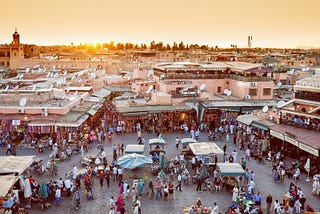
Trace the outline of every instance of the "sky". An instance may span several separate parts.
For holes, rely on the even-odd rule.
[[[228,47],[232,44],[241,47],[247,47],[247,39],[250,34],[253,38],[252,47],[282,48],[305,47],[320,47],[320,15],[318,11],[320,7],[320,0],[160,0],[45,0],[1,0],[0,39],[0,44],[11,43],[12,35],[16,27],[20,35],[20,42],[25,44],[48,45],[65,45],[85,43],[131,42],[139,44],[144,43],[148,44],[152,41],[172,44],[175,40],[178,44],[181,40],[186,44],[197,44],[222,47]]]

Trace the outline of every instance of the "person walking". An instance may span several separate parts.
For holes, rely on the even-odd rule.
[[[103,186],[105,175],[103,170],[102,169],[99,173],[99,176],[100,186],[102,189]]]
[[[148,184],[149,190],[148,192],[151,192],[150,199],[153,198],[154,194],[154,187],[152,179],[150,179]]]
[[[181,190],[182,176],[180,172],[177,177],[178,185],[177,183],[176,190],[179,189],[179,191],[183,191]]]
[[[202,181],[200,176],[198,176],[197,179],[197,184],[196,191],[201,191]]]
[[[174,190],[174,186],[171,180],[168,185],[169,197],[169,199],[173,199]]]
[[[178,151],[179,147],[180,141],[179,137],[176,137],[175,142],[176,148]]]
[[[269,194],[266,199],[267,209],[267,214],[270,214],[271,213],[271,209],[272,199],[273,201],[271,194]]]
[[[162,197],[162,185],[160,180],[158,180],[156,186],[156,199],[158,199],[158,195],[161,199]]]
[[[58,206],[60,206],[61,196],[61,189],[59,188],[57,188],[55,192],[56,204]]]
[[[232,191],[232,201],[236,202],[237,197],[239,194],[239,190],[237,186],[238,185],[235,185]]]
[[[6,154],[7,156],[9,152],[11,156],[12,153],[11,144],[10,142],[9,142],[7,142],[6,147],[7,149]]]

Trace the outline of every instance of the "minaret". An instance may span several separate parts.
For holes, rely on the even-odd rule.
[[[12,45],[20,45],[20,35],[17,31],[17,28],[15,28],[15,31],[13,35],[12,34],[13,38]]]
[[[15,29],[15,31],[12,36],[13,36],[13,40],[10,46],[10,69],[14,69],[12,70],[19,68],[20,61],[24,59],[24,49],[22,44],[20,44],[20,35],[17,31],[17,29]]]

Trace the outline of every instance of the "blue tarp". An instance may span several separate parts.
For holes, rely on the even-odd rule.
[[[133,169],[138,167],[143,166],[147,164],[151,164],[152,162],[152,156],[146,156],[133,153],[134,154],[127,154],[123,156],[118,159],[117,164],[122,168]]]

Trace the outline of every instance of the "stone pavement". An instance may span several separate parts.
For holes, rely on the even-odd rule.
[[[231,202],[232,195],[224,190],[221,193],[195,192],[196,186],[189,183],[189,185],[182,184],[182,192],[174,191],[174,200],[166,202],[161,199],[156,200],[142,197],[142,213],[146,214],[175,213],[183,213],[183,207],[192,205],[196,203],[197,198],[201,198],[203,206],[212,206],[213,202],[217,202],[221,213],[225,213]],[[109,200],[112,195],[116,198],[119,193],[118,182],[112,182],[109,189],[105,185],[102,189],[99,184],[99,180],[95,179],[93,188],[94,200],[88,201],[84,196],[84,188],[81,189],[81,208],[77,210],[71,208],[71,198],[63,198],[59,207],[54,204],[48,209],[44,213],[108,213],[109,207]],[[265,198],[269,193],[273,196],[273,200],[277,199],[281,202],[284,194],[288,191],[290,180],[286,179],[284,183],[275,183],[272,176],[270,175],[271,167],[267,165],[260,165],[254,160],[250,160],[247,164],[249,170],[253,170],[255,174],[256,191],[260,191],[263,197],[263,201],[262,206],[264,210],[266,209]],[[57,175],[51,177],[45,176],[36,179],[48,181],[61,177],[64,178],[65,173],[70,170],[74,164],[81,169],[80,160],[82,155],[74,155],[71,161],[61,162],[59,165],[59,170]],[[164,133],[164,138],[167,143],[165,148],[166,152],[166,160],[173,158],[181,152],[181,146],[178,152],[175,147],[175,139],[178,135],[179,139],[187,137],[182,133]],[[307,198],[306,204],[310,204],[315,210],[320,211],[320,199],[311,194],[312,186],[312,182],[306,182],[305,174],[300,177],[299,183]],[[155,181],[155,177],[151,176],[150,170],[150,166],[145,166],[134,171],[130,170],[124,170],[124,177],[132,187],[133,174],[138,177],[142,177],[144,173],[148,173]],[[127,133],[129,134],[114,135],[112,143],[137,144],[137,133]],[[35,149],[17,148],[17,155],[36,155]],[[229,155],[235,148],[238,152],[238,160],[245,156],[244,151],[239,151],[238,147],[228,143],[227,152]],[[153,134],[142,133],[146,143],[144,154],[149,154],[149,147],[147,143],[150,138],[157,137]],[[108,155],[108,162],[111,162],[112,154],[111,148],[113,144],[105,143],[104,148]],[[43,213],[35,203],[29,211],[29,213]],[[37,155],[45,161],[49,159],[49,150]],[[131,206],[131,197],[125,201],[129,213],[133,213]],[[202,132],[198,142],[207,141],[207,134]],[[98,149],[92,148],[88,152],[95,155]],[[0,155],[5,155],[5,147],[0,148]],[[221,147],[225,144],[222,142],[216,142]],[[220,162],[223,157],[219,157]]]

